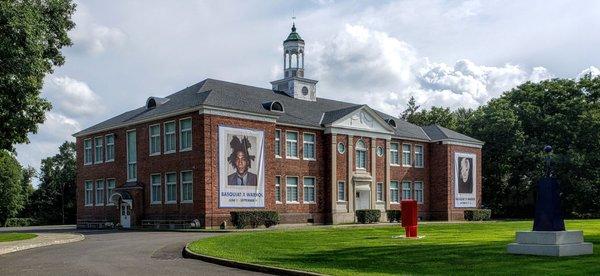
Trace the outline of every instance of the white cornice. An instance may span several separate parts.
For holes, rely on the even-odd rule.
[[[261,121],[265,122],[276,123],[276,121],[279,116],[275,115],[264,114],[228,109],[221,108],[209,106],[201,106],[199,110],[199,114],[204,114],[222,116],[237,118],[250,120]]]
[[[445,140],[440,140],[432,141],[432,143],[439,142],[443,143],[441,144],[455,145],[468,147],[477,148],[481,149],[484,143],[473,143],[453,140],[447,139],[443,139]]]

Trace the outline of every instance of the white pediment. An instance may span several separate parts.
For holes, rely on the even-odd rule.
[[[393,130],[382,118],[369,108],[365,106],[364,108],[361,108],[347,115],[332,123],[330,127],[367,131],[367,132],[386,133],[393,133]]]

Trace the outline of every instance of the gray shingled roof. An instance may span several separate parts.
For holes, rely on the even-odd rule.
[[[473,138],[457,132],[443,127],[438,125],[430,125],[422,127],[422,128],[427,134],[431,139],[432,141],[445,140],[454,140],[466,142],[470,143],[483,144],[483,142],[479,140]]]
[[[262,88],[255,87],[212,79],[207,79],[168,96],[169,100],[148,111],[145,106],[129,111],[88,128],[73,135],[78,136],[149,120],[156,117],[166,116],[179,111],[192,110],[201,106],[214,107],[274,116],[278,116],[277,123],[313,127],[321,127],[326,124],[331,123],[362,107],[362,105],[320,98],[313,102],[293,98],[284,93]],[[395,133],[397,137],[430,141],[430,138],[421,127],[384,113],[376,111],[384,119],[393,119],[396,123]],[[283,103],[285,113],[275,112],[265,109],[263,103],[277,101]],[[472,138],[453,132],[452,136],[464,141],[478,141]]]

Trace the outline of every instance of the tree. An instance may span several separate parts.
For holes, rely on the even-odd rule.
[[[8,218],[15,217],[23,207],[23,198],[21,193],[22,187],[22,168],[12,153],[5,150],[0,150],[0,226],[3,226]]]
[[[37,125],[44,122],[44,113],[51,109],[51,104],[46,100],[40,97],[40,93],[45,75],[53,72],[54,67],[63,65],[65,60],[60,51],[63,47],[71,45],[67,32],[75,26],[71,19],[76,6],[69,0],[23,0],[19,1],[0,1],[0,145],[0,149],[13,150],[13,144],[29,142],[27,133],[37,133]]]
[[[412,116],[417,112],[420,107],[419,105],[416,105],[416,101],[414,97],[415,96],[411,96],[408,103],[407,109],[404,110],[400,116],[403,119],[409,121]]]

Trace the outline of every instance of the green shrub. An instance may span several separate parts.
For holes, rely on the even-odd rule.
[[[366,209],[362,210],[356,210],[356,214],[357,220],[358,222],[363,224],[370,223],[374,223],[378,222],[381,216],[381,211],[377,209]]]
[[[36,225],[37,223],[37,221],[35,219],[31,218],[8,218],[5,223],[5,227],[22,227]]]
[[[489,209],[473,209],[469,210],[465,210],[464,213],[464,219],[468,221],[479,221],[490,220],[491,214],[491,210]]]
[[[235,211],[230,213],[232,223],[236,228],[241,229],[246,228],[244,227],[249,226],[252,228],[256,228],[261,225],[263,225],[268,228],[269,227],[279,224],[280,220],[279,214],[274,211]]]
[[[401,222],[401,211],[399,210],[387,210],[386,212],[388,221],[391,222]]]

